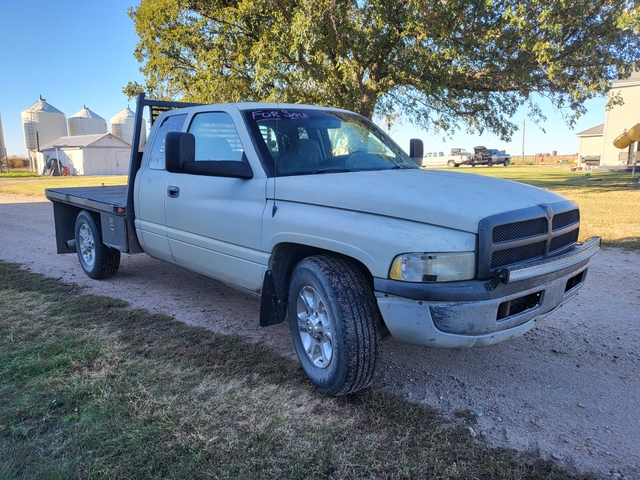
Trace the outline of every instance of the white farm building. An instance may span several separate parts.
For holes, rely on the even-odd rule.
[[[632,143],[628,148],[621,150],[616,148],[613,144],[614,139],[624,132],[640,122],[640,72],[634,72],[629,78],[613,82],[611,88],[611,94],[617,94],[624,100],[624,104],[614,106],[605,112],[605,122],[576,134],[579,140],[579,158],[582,163],[594,166],[613,166],[618,167],[630,165],[635,161],[640,160],[640,144]]]
[[[130,158],[130,144],[109,133],[82,135],[60,137],[56,140],[40,147],[39,160],[39,165],[45,165],[47,160],[55,158],[59,160],[63,166],[67,167],[70,175],[122,175],[128,173]]]

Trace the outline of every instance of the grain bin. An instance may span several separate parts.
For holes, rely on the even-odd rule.
[[[68,119],[68,126],[69,136],[100,134],[107,133],[107,124],[106,120],[85,106],[84,108]]]
[[[128,107],[127,107],[110,119],[111,128],[111,132],[113,135],[130,144],[132,143],[134,124],[135,126],[135,113]],[[143,147],[146,143],[146,122],[143,118],[142,122],[140,136],[140,146]]]
[[[21,113],[26,148],[31,152],[37,151],[39,144],[45,144],[67,135],[67,123],[65,114],[48,103],[40,95],[40,99],[30,107]]]

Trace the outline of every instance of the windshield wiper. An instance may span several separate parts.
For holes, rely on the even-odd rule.
[[[335,173],[341,173],[355,171],[355,169],[353,169],[345,167],[329,167],[325,168],[322,168],[312,172],[314,174]]]
[[[391,169],[414,169],[414,167],[407,166],[407,165],[400,164],[396,164],[392,166]]]

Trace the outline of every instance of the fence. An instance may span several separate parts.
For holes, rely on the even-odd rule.
[[[537,154],[533,155],[525,155],[524,157],[521,155],[511,155],[511,163],[528,165],[541,164],[571,164],[575,163],[578,157],[577,154],[563,155]]]

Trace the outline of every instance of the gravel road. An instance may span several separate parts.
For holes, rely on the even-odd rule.
[[[478,414],[477,435],[492,444],[517,449],[531,449],[577,471],[593,471],[603,478],[640,478],[640,254],[607,247],[594,257],[585,286],[577,298],[520,339],[490,347],[465,350],[433,350],[399,344],[392,339],[385,342],[374,387],[435,407],[447,413],[467,409]],[[24,264],[28,269],[84,287],[90,292],[125,299],[134,306],[171,315],[182,321],[223,333],[235,333],[254,341],[262,341],[286,356],[295,358],[287,325],[259,328],[259,299],[182,269],[153,259],[145,255],[123,256],[119,273],[109,280],[98,282],[86,278],[74,255],[56,255],[52,207],[44,198],[0,195],[0,259]]]

